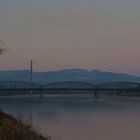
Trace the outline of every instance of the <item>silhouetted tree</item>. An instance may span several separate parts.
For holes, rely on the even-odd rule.
[[[0,54],[3,54],[6,50],[7,49],[3,48],[4,42],[3,40],[0,40]]]

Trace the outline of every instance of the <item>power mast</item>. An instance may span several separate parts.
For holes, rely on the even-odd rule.
[[[31,107],[30,114],[30,124],[32,127],[33,123],[33,102],[32,93],[32,89],[30,92],[30,100],[31,98],[30,103],[31,103],[30,106]],[[31,88],[33,88],[33,61],[31,59],[30,64],[30,78]]]
[[[31,59],[30,64],[30,82],[33,83],[33,61]]]

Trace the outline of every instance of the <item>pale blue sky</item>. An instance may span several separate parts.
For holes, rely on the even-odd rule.
[[[138,0],[68,0],[0,0],[0,39],[5,40],[5,46],[9,48],[6,54],[1,56],[0,61],[1,65],[0,70],[17,68],[16,66],[28,62],[31,58],[38,63],[42,63],[42,65],[46,66],[46,69],[36,66],[36,70],[54,70],[66,68],[75,68],[98,69],[109,71],[122,72],[140,75],[140,67],[139,63],[140,57],[139,52],[140,54],[140,1]],[[25,66],[21,66],[21,68],[25,68]]]

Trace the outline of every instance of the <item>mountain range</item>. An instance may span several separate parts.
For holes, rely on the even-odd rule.
[[[138,76],[131,75],[122,73],[107,72],[98,70],[93,70],[77,69],[65,69],[63,70],[56,71],[42,72],[33,72],[33,82],[43,84],[50,82],[61,81],[82,81],[89,82],[94,84],[98,84],[112,82],[139,82],[140,84],[140,77]],[[9,81],[13,80],[20,81],[30,81],[30,71],[28,70],[13,70],[11,71],[0,71],[0,81]]]

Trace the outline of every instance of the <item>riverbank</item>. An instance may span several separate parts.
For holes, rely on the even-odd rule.
[[[23,121],[17,121],[14,117],[3,112],[0,112],[0,140],[50,140],[50,137],[44,138],[46,137],[44,137],[38,132],[34,129],[33,130],[32,126],[22,122]]]

